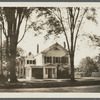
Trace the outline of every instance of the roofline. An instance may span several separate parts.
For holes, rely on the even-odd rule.
[[[68,50],[63,47],[57,42],[55,43],[46,49],[35,55],[34,57],[39,56],[37,55],[42,54],[47,50],[53,46],[57,44],[58,45],[62,48],[67,52],[70,52]]]
[[[43,53],[44,52],[53,46],[57,44],[58,45],[67,52],[69,51],[63,47],[57,42],[56,43],[52,45],[46,49],[41,52]]]

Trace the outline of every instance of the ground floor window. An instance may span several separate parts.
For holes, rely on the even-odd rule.
[[[46,67],[45,72],[45,74],[48,74],[48,69]]]
[[[55,74],[55,68],[53,68],[53,74]]]

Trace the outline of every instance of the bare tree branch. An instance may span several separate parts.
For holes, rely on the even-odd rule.
[[[25,29],[23,35],[19,41],[18,40],[17,44],[21,42],[21,41],[24,37],[27,30],[28,30],[27,25],[28,19],[26,19]]]
[[[81,25],[85,14],[86,12],[85,10],[81,19],[76,33],[74,45],[74,53],[75,51],[76,43],[79,31]]]
[[[74,24],[74,28],[75,28],[78,17],[80,12],[80,8],[76,8],[78,9],[78,12],[76,16]]]
[[[65,28],[62,21],[61,11],[60,8],[58,8],[60,12],[60,20],[63,30],[67,43],[69,53],[70,53],[70,49],[69,44],[68,37],[66,33]]]

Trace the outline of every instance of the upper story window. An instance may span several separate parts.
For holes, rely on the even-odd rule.
[[[32,64],[32,60],[30,60],[30,64]]]
[[[56,57],[56,63],[59,63],[59,57]]]
[[[27,64],[36,64],[36,60],[27,60]]]
[[[52,64],[59,63],[68,63],[68,57],[46,57],[45,55],[44,60],[45,65],[47,63],[54,63]]]
[[[60,63],[61,59],[60,57],[46,57],[45,55],[44,60],[45,65],[47,63],[55,63],[53,64],[57,63]]]
[[[60,57],[53,57],[54,64],[55,63],[60,63]]]
[[[33,64],[36,64],[36,60],[33,60]]]
[[[44,63],[52,63],[52,57],[46,57],[45,55],[44,59]]]
[[[51,63],[51,57],[47,57],[47,63]]]
[[[50,58],[48,56],[47,58],[47,63],[51,62],[50,61]]]

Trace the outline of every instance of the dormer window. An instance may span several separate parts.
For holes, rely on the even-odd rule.
[[[59,50],[56,46],[54,49],[55,50]]]

